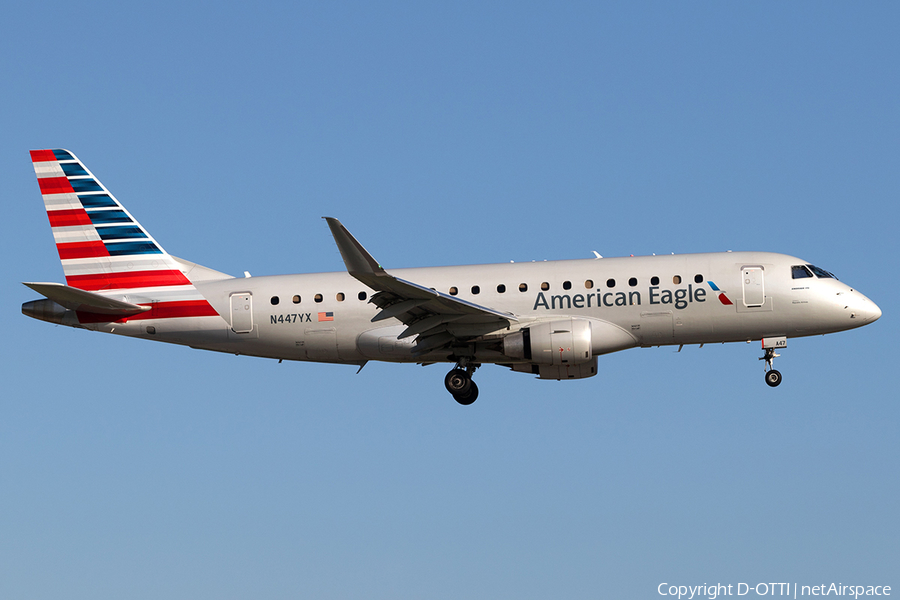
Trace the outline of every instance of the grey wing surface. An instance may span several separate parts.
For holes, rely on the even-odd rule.
[[[412,352],[414,356],[421,356],[430,352],[464,343],[491,332],[506,328],[518,319],[514,314],[500,311],[463,300],[421,285],[395,277],[386,272],[383,268],[337,219],[325,217],[350,275],[377,292],[369,300],[381,309],[371,321],[376,322],[393,317],[408,326],[398,337],[401,339],[416,335],[416,343]]]

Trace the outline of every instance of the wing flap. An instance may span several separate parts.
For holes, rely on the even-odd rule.
[[[404,300],[388,305],[371,319],[372,322],[377,322],[388,318],[395,317],[410,310],[428,302],[429,302],[429,299],[412,299],[408,300]]]

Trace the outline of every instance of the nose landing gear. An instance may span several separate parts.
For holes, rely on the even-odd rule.
[[[781,373],[773,368],[773,364],[774,358],[781,356],[775,352],[775,348],[764,348],[765,355],[758,360],[766,360],[766,369],[765,378],[766,384],[772,387],[777,387],[782,381],[782,377]]]
[[[447,373],[444,382],[446,388],[460,405],[470,405],[475,402],[478,396],[478,389],[476,383],[472,380],[472,376],[478,365],[473,364],[460,361],[454,369]]]

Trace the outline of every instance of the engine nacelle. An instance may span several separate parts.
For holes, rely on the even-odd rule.
[[[538,323],[503,337],[503,353],[508,357],[527,361],[533,364],[555,366],[567,366],[583,364],[591,361],[593,357],[591,324],[588,320],[571,318],[563,320]]]
[[[559,380],[578,379],[591,377],[597,374],[597,358],[595,355],[590,362],[573,365],[557,366],[522,363],[510,365],[513,371],[519,372],[530,373],[538,376],[539,379],[548,379]]]

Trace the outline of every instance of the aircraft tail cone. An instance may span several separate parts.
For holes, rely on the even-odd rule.
[[[22,313],[27,316],[40,320],[58,324],[62,324],[64,319],[69,311],[62,306],[48,299],[41,299],[24,303],[22,306]]]

